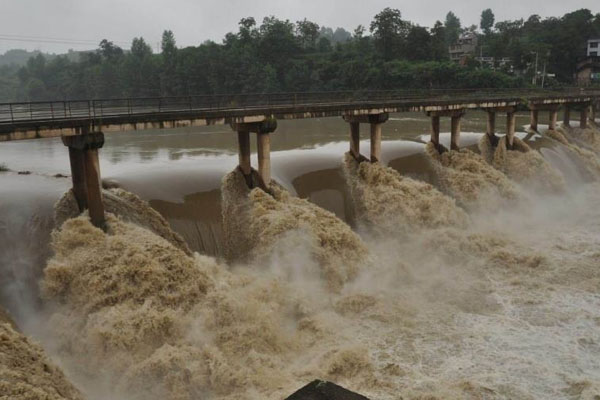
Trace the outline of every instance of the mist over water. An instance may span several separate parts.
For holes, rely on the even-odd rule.
[[[187,170],[180,182],[151,183],[132,166],[130,174],[112,175],[110,180],[150,201],[178,233],[169,230],[163,218],[136,197],[118,188],[105,191],[110,228],[107,234],[93,227],[85,217],[67,219],[74,204],[67,194],[55,208],[65,225],[52,233],[51,252],[26,248],[13,257],[28,274],[15,276],[15,262],[7,258],[1,273],[30,288],[19,291],[32,299],[30,308],[20,308],[20,297],[2,279],[2,304],[13,312],[21,330],[42,343],[46,352],[87,399],[281,399],[315,378],[328,379],[375,399],[465,399],[567,399],[600,397],[600,208],[600,172],[596,144],[598,130],[545,132],[530,141],[517,140],[516,150],[507,150],[504,143],[481,154],[469,149],[436,154],[414,134],[412,142],[383,142],[384,159],[399,170],[355,161],[346,155],[347,143],[320,145],[310,150],[285,150],[272,156],[276,180],[271,195],[247,188],[235,165],[235,155],[221,154],[208,157],[214,168],[204,180],[190,175],[193,157],[179,160],[173,169],[179,173]],[[52,224],[23,229],[48,241]],[[44,222],[52,213],[53,200],[35,215]],[[12,173],[0,179],[58,180],[50,177],[18,177]],[[62,181],[53,197],[58,200],[69,183]],[[187,188],[196,181],[201,189],[194,195]],[[211,255],[192,254],[188,248]],[[149,161],[148,168],[161,169]]]

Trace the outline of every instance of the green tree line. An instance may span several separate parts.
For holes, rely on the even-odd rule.
[[[96,51],[81,53],[77,61],[66,55],[47,58],[42,53],[30,58],[25,66],[0,65],[0,101],[25,101],[94,98],[195,95],[202,94],[279,92],[286,91],[323,91],[367,89],[473,88],[490,87],[522,87],[530,84],[536,54],[540,65],[545,64],[547,72],[556,76],[555,84],[572,84],[577,61],[584,55],[587,38],[600,37],[600,15],[583,8],[558,18],[544,18],[534,15],[526,19],[496,22],[492,9],[482,11],[480,26],[464,27],[455,13],[449,12],[444,21],[438,21],[429,29],[403,19],[400,10],[387,8],[376,14],[368,27],[359,26],[351,33],[341,28],[333,30],[305,19],[297,22],[267,16],[259,25],[253,17],[241,19],[237,32],[228,33],[220,44],[208,41],[196,46],[178,48],[173,33],[167,30],[163,33],[160,53],[154,53],[144,38],[134,38],[130,50],[124,50],[107,40],[103,40]],[[448,47],[456,42],[461,34],[468,31],[476,32],[479,38],[478,55],[499,59],[508,58],[512,61],[505,65],[482,65],[473,57],[461,66],[449,60]]]

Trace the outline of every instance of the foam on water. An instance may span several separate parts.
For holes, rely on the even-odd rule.
[[[124,194],[118,196],[127,206],[108,214],[108,232],[93,227],[85,216],[67,219],[53,234],[54,256],[47,262],[42,287],[49,318],[43,344],[89,399],[281,399],[315,378],[331,380],[374,399],[540,399],[593,399],[600,394],[600,268],[600,209],[600,185],[596,182],[580,185],[553,197],[534,189],[527,202],[512,181],[478,155],[467,150],[438,153],[428,149],[443,190],[474,212],[467,218],[454,202],[430,186],[406,178],[378,164],[346,162],[347,179],[361,219],[386,225],[386,236],[361,229],[361,238],[332,214],[293,196],[273,183],[268,194],[258,189],[249,190],[239,170],[231,173],[223,180],[223,211],[230,265],[209,257],[186,253],[170,232],[141,223],[127,214],[152,215],[148,204]],[[513,165],[533,169],[531,179],[545,170],[536,162],[512,163],[513,150],[500,156],[510,177]],[[397,205],[404,201],[416,211]]]
[[[545,135],[555,140],[564,145],[571,155],[579,161],[579,169],[587,180],[596,180],[600,178],[600,162],[597,155],[592,150],[580,146],[574,143],[567,138],[568,133],[568,129],[562,128],[559,130],[549,130],[545,132]]]
[[[402,176],[395,170],[377,163],[359,162],[347,152],[344,161],[344,173],[354,203],[356,217],[359,223],[366,224],[372,233],[376,232],[383,234],[403,232],[407,233],[415,229],[430,228],[435,228],[443,226],[466,226],[468,218],[465,212],[457,206],[454,200],[446,196],[429,184]]]
[[[497,146],[493,149],[488,135],[483,135],[479,143],[479,149],[483,156],[497,169],[503,172],[512,180],[517,182],[528,190],[551,193],[560,193],[565,191],[565,182],[563,176],[546,162],[539,152],[531,149],[524,141],[514,136],[513,149],[508,150],[506,143],[506,136],[499,138]]]
[[[429,142],[426,146],[426,153],[437,174],[438,183],[445,193],[456,199],[458,203],[469,209],[475,209],[509,201],[517,200],[521,195],[513,183],[502,173],[486,163],[483,157],[468,149],[444,151],[440,154],[433,143]]]
[[[72,386],[63,373],[46,355],[42,348],[17,331],[0,309],[0,397],[5,399],[18,400],[42,399],[47,400],[82,400],[83,398],[79,391]]]
[[[274,182],[270,187],[270,194],[258,188],[249,190],[241,173],[237,168],[223,179],[222,195],[224,228],[225,234],[227,259],[231,262],[243,260],[246,264],[254,262],[262,265],[274,257],[285,257],[285,253],[307,253],[306,257],[301,260],[301,264],[316,264],[325,278],[330,288],[338,290],[347,282],[355,277],[361,264],[365,262],[368,252],[361,240],[347,225],[333,214],[305,200],[293,196]],[[314,266],[301,273],[312,274]]]

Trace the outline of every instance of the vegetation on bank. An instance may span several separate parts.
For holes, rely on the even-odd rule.
[[[164,31],[160,54],[155,54],[143,38],[134,38],[130,50],[125,51],[107,40],[103,40],[96,51],[80,53],[79,60],[73,60],[73,54],[48,57],[38,54],[29,59],[24,66],[0,65],[0,101],[155,96],[292,91],[318,91],[363,89],[517,87],[528,86],[534,73],[534,62],[537,56],[539,66],[546,65],[546,71],[556,77],[549,84],[571,84],[577,61],[585,54],[584,48],[588,38],[600,35],[600,15],[584,9],[569,13],[560,18],[543,18],[534,15],[525,20],[495,22],[493,11],[483,10],[480,27],[463,27],[458,17],[450,12],[443,23],[439,21],[430,29],[403,20],[399,10],[387,8],[375,16],[369,27],[358,26],[352,34],[340,28],[335,31],[305,19],[296,23],[271,17],[265,18],[259,26],[253,18],[242,18],[237,32],[227,34],[221,44],[208,41],[196,47],[177,48],[172,31]],[[473,57],[463,67],[449,61],[448,46],[455,43],[461,32],[476,31],[479,36],[479,55],[497,59],[510,58],[510,65],[481,66]]]

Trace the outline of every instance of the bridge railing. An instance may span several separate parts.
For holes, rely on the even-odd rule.
[[[173,113],[201,111],[283,107],[287,106],[294,107],[337,103],[344,104],[378,102],[406,102],[423,100],[440,101],[457,99],[464,100],[534,97],[569,96],[590,93],[600,95],[600,90],[573,88],[535,90],[527,89],[514,89],[402,90],[369,91],[367,90],[320,92],[275,93],[208,95],[173,97],[105,99],[88,100],[0,103],[0,123],[13,123],[23,121],[36,121],[78,119],[84,119],[159,113]]]

